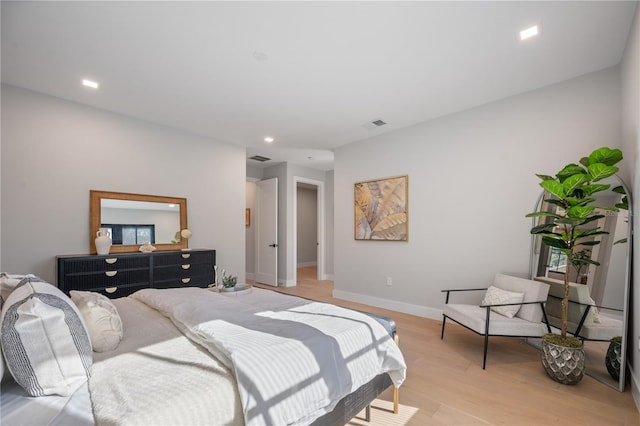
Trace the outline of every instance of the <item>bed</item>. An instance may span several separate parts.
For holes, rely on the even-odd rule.
[[[399,387],[405,377],[406,366],[394,339],[395,327],[392,320],[254,287],[235,297],[202,288],[185,287],[170,289],[144,289],[125,297],[109,300],[121,323],[122,337],[114,349],[92,353],[90,376],[64,396],[52,395],[32,397],[21,387],[5,376],[2,388],[2,424],[24,424],[25,417],[33,424],[247,424],[345,424],[389,386]],[[85,296],[99,304],[104,296],[83,292],[70,292],[75,302]],[[32,283],[28,284],[39,288],[40,292],[54,292],[47,283]],[[5,344],[6,302],[3,311],[3,348]],[[62,291],[55,289],[59,298],[66,297]],[[363,335],[366,342],[357,344]],[[32,417],[35,409],[40,417]]]

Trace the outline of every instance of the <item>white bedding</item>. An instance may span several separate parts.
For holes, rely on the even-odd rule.
[[[311,301],[255,288],[251,292],[238,297],[231,297],[197,288],[178,288],[164,290],[148,289],[139,291],[130,297],[141,301],[168,316],[185,335],[205,347],[232,369],[236,377],[245,421],[248,425],[308,423],[331,410],[340,399],[382,373],[387,372],[397,387],[403,382],[406,370],[404,360],[396,344],[380,324],[367,315],[332,305]]]
[[[234,377],[227,368],[205,350],[182,335],[169,319],[133,298],[121,298],[113,300],[123,322],[124,339],[115,351],[94,354],[94,363],[89,385],[96,423],[100,425],[118,424],[123,425],[196,424],[223,425],[243,425],[242,414]]]
[[[313,390],[313,397],[318,388],[331,391],[323,408],[307,410],[311,405],[305,405],[303,416],[289,423],[307,423],[330,409],[343,393],[336,388],[345,385],[348,394],[377,374],[373,372],[362,375],[349,371],[345,364],[358,364],[358,359],[370,357],[362,354],[389,352],[394,356],[376,366],[381,371],[390,368],[390,375],[399,386],[404,377],[404,363],[399,352],[380,325],[367,316],[333,307],[258,289],[249,294],[236,297],[229,297],[201,289],[161,290],[166,296],[157,301],[167,313],[173,304],[194,318],[209,318],[202,329],[213,329],[225,342],[218,351],[224,362],[213,356],[204,348],[216,349],[201,336],[198,345],[186,337],[169,318],[138,300],[143,295],[113,300],[124,324],[124,339],[115,351],[94,354],[92,377],[89,382],[69,397],[50,396],[30,398],[22,388],[5,377],[1,391],[0,425],[35,425],[182,424],[243,425],[247,414],[252,423],[279,425],[283,410],[288,415],[301,409],[299,398]],[[356,316],[346,322],[364,325],[370,338],[384,342],[360,350],[354,345],[354,331],[341,326],[337,328],[338,337],[331,339],[329,346],[340,348],[341,355],[334,359],[327,355],[325,344],[317,344],[307,338],[311,335],[328,333],[327,318]],[[248,397],[241,399],[236,379],[225,363],[241,373],[247,372],[242,390]],[[246,386],[246,378],[256,372],[274,383]],[[251,352],[256,345],[265,349],[266,342],[274,348],[265,352],[270,362],[254,358]],[[301,339],[307,362],[289,348],[295,339]],[[240,344],[249,348],[250,353],[236,352],[235,344],[228,340],[234,335],[240,338]],[[189,308],[187,302],[177,302],[183,293],[196,298],[199,302]],[[289,376],[294,379],[294,385],[284,385],[280,376]],[[241,325],[231,325],[224,316],[237,317]],[[294,317],[303,317],[303,324],[293,322]],[[256,333],[262,335],[261,341],[252,342]],[[259,306],[264,303],[272,307],[267,312]],[[337,366],[339,372],[337,377],[331,373]],[[245,320],[236,316],[244,311]]]
[[[5,426],[46,425],[58,426],[71,425],[78,426],[93,425],[94,421],[87,383],[83,384],[71,396],[63,396],[53,395],[38,397],[29,396],[26,391],[9,377],[5,377],[1,385],[0,425]]]

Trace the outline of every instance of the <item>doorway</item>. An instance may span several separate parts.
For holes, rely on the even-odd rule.
[[[294,177],[293,216],[294,247],[293,252],[293,261],[295,274],[293,279],[297,284],[298,276],[303,277],[313,274],[316,280],[326,280],[325,267],[325,256],[324,225],[325,221],[324,200],[324,182],[300,177]]]

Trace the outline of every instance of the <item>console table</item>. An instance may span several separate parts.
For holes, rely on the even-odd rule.
[[[187,286],[194,287],[206,287],[214,281],[215,250],[192,250],[166,251],[148,253],[119,253],[104,255],[65,255],[56,257],[57,269],[57,287],[67,294],[72,290],[100,292],[111,298],[124,297],[142,288],[166,288]]]

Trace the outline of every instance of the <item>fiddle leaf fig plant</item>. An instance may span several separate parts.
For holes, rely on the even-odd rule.
[[[587,157],[582,158],[578,164],[571,163],[562,168],[555,176],[537,174],[541,181],[540,186],[551,196],[544,198],[546,202],[557,207],[554,211],[540,211],[527,214],[526,217],[545,217],[545,222],[531,228],[532,234],[541,236],[543,243],[560,250],[567,257],[567,266],[582,263],[598,264],[597,262],[584,260],[585,246],[595,246],[601,242],[595,238],[609,233],[600,229],[595,222],[604,217],[602,211],[617,211],[617,208],[607,208],[594,205],[597,200],[592,195],[610,188],[608,184],[596,183],[617,173],[619,169],[615,165],[623,159],[621,150],[604,147],[595,150]],[[568,269],[564,275],[564,292],[562,301],[561,324],[561,338],[567,338],[567,321],[569,294],[569,277]]]

